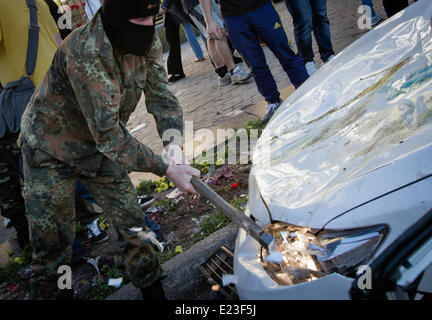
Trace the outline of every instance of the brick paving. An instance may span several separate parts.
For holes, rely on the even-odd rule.
[[[189,45],[185,42],[182,46],[182,54],[183,66],[186,77],[172,85],[183,109],[185,121],[193,121],[193,129],[209,128],[214,131],[220,128],[230,128],[234,127],[241,128],[248,120],[262,117],[266,109],[266,103],[263,98],[258,92],[254,81],[241,85],[230,85],[222,87],[217,87],[217,78],[206,52],[206,60],[194,63],[195,57]],[[356,24],[359,17],[358,10],[362,0],[328,0],[327,5],[331,31],[331,38],[336,55],[368,30],[360,30]],[[163,146],[156,132],[155,123],[152,116],[146,112],[144,100],[143,98],[128,124],[128,130],[134,130],[133,135],[151,148],[154,152],[161,153]],[[294,89],[275,56],[265,46],[264,50],[268,64],[284,100]],[[292,19],[283,1],[274,5],[281,18],[283,25],[294,48],[296,48],[294,36]],[[153,174],[133,172],[131,176],[133,183],[137,184],[140,180],[155,178]],[[381,0],[374,0],[374,10],[385,18]],[[317,46],[314,41],[315,61],[318,67],[321,65]],[[205,48],[200,38],[199,41],[205,53]]]

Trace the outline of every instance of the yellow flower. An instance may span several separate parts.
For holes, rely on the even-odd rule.
[[[168,189],[168,185],[165,183],[161,183],[160,188],[164,191]]]
[[[204,166],[208,166],[208,162],[206,160],[202,160],[200,163],[200,165],[206,167]]]
[[[204,174],[208,172],[208,167],[203,167],[201,170],[202,173]]]
[[[105,224],[101,221],[99,221],[99,223],[102,229],[105,230],[107,228]]]
[[[161,188],[157,188],[154,190],[158,193],[159,193],[163,190]]]
[[[175,252],[176,253],[182,253],[183,251],[181,246],[179,244],[177,247],[176,245]]]
[[[172,182],[170,182],[169,185],[169,187],[175,187],[175,184]]]
[[[14,263],[16,263],[20,265],[23,264],[23,260],[19,257],[15,257],[14,259]]]
[[[163,176],[160,180],[160,182],[165,182],[166,178],[164,177]]]
[[[215,165],[218,167],[223,165],[225,161],[221,159],[220,159],[216,161]]]

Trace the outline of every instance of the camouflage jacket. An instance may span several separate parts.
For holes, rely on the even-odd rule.
[[[161,157],[153,153],[151,149],[132,137],[126,128],[126,124],[131,114],[135,109],[143,92],[147,109],[155,118],[160,137],[166,129],[183,130],[182,110],[167,80],[167,76],[163,66],[163,59],[160,40],[156,34],[153,45],[147,56],[141,57],[120,52],[112,47],[105,33],[99,12],[91,22],[76,30],[66,39],[58,50],[43,82],[36,90],[27,107],[22,119],[21,128],[21,136],[33,149],[39,149],[74,168],[78,173],[89,176],[95,176],[103,158],[106,157],[134,171],[150,171],[158,175],[163,175],[167,168]]]

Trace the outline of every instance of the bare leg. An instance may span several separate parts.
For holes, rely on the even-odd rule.
[[[222,59],[220,58],[216,48],[216,43],[215,45],[216,40],[212,39],[208,39],[210,40],[207,40],[209,53],[210,57],[213,62],[216,70],[217,69],[221,67],[224,66],[224,63]]]
[[[224,33],[222,40],[214,40],[217,53],[224,65],[226,65],[229,70],[233,70],[235,67],[235,65],[231,51],[228,44],[227,39],[225,32],[225,29],[223,29],[223,35]]]

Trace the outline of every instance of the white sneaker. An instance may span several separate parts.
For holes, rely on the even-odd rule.
[[[316,72],[317,72],[317,69],[315,64],[312,60],[311,62],[307,62],[305,65],[307,71],[310,77],[311,76]]]
[[[267,111],[263,118],[263,122],[266,123],[269,121],[275,112],[279,107],[281,105],[282,101],[278,101],[280,102],[270,103],[267,106]]]
[[[222,77],[218,76],[218,85],[220,86],[224,86],[230,84],[232,80],[231,77],[230,73],[228,72],[227,72],[224,77]]]
[[[7,228],[11,227],[12,225],[12,223],[10,219],[5,217],[4,220],[4,227]]]
[[[246,72],[241,68],[238,66],[233,70],[232,76],[231,74],[232,84],[241,84],[247,82],[252,76],[253,75],[249,72]]]

